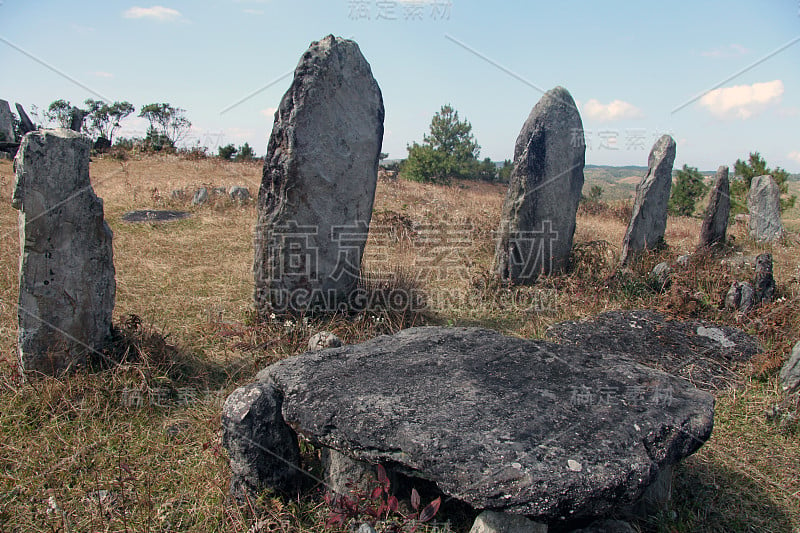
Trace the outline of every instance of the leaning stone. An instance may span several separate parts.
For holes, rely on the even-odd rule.
[[[232,473],[230,491],[233,497],[242,501],[254,496],[268,487],[290,494],[297,492],[303,485],[304,472],[300,467],[300,453],[296,435],[286,424],[281,413],[283,394],[270,383],[258,382],[237,389],[227,398],[223,406],[221,419],[223,431],[222,443],[228,451]]]
[[[199,206],[204,204],[208,201],[209,197],[208,190],[204,187],[196,190],[191,201],[192,205]]]
[[[482,512],[476,519],[469,533],[547,533],[548,529],[547,524],[536,523],[523,516],[519,515],[490,511],[487,510]]]
[[[724,243],[725,239],[730,211],[730,196],[728,175],[729,171],[727,166],[720,166],[716,173],[714,185],[701,228],[699,246],[701,248],[709,247],[719,243]]]
[[[774,301],[776,286],[773,274],[773,262],[771,254],[764,253],[756,256],[755,277],[753,285],[755,291],[754,298],[755,304],[768,303]]]
[[[662,292],[669,288],[671,284],[671,276],[672,270],[667,262],[661,262],[654,267],[649,276],[651,285],[657,292]]]
[[[268,145],[257,205],[258,217],[255,235],[255,306],[263,319],[273,313],[300,312],[311,310],[332,311],[346,304],[357,285],[372,213],[383,132],[384,109],[381,92],[368,64],[355,42],[330,35],[309,47],[296,68],[293,82],[281,101]]]
[[[621,262],[623,266],[627,265],[635,256],[644,250],[660,247],[663,243],[667,218],[667,206],[670,195],[672,180],[672,169],[676,152],[676,145],[674,139],[668,135],[663,135],[654,145],[650,153],[648,161],[648,171],[636,188],[636,196],[631,219],[623,240],[621,258]]]
[[[755,306],[755,293],[752,285],[747,282],[733,282],[725,298],[725,308],[730,311],[734,311],[746,314]]]
[[[112,233],[104,218],[102,200],[96,196],[90,182],[89,169],[89,141],[78,134],[65,129],[33,131],[24,137],[16,161],[16,184],[11,204],[19,210],[21,253],[19,303],[19,351],[21,366],[24,371],[58,374],[72,367],[86,364],[90,356],[101,351],[110,337],[115,295],[115,272],[113,262]]]
[[[248,189],[244,187],[238,186],[232,186],[228,191],[228,196],[234,201],[241,205],[245,203],[250,200],[250,194]]]
[[[641,498],[632,506],[624,510],[625,514],[644,518],[649,515],[655,514],[665,509],[671,499],[672,491],[673,465],[660,470],[656,480],[650,484],[644,492]]]
[[[693,387],[684,380],[634,362],[607,349],[595,350],[513,338],[479,328],[426,327],[409,329],[362,343],[288,358],[266,368],[256,376],[261,383],[272,383],[285,394],[281,411],[287,424],[317,445],[331,447],[357,461],[390,464],[398,474],[430,481],[444,494],[477,508],[531,516],[534,521],[545,522],[563,517],[599,516],[635,502],[663,469],[696,451],[711,433],[714,397]]]
[[[569,533],[636,533],[637,531],[628,523],[620,520],[604,519],[593,522],[587,527],[573,530]]]
[[[516,141],[514,152],[514,166],[503,207],[495,256],[495,271],[503,279],[519,283],[530,284],[541,274],[561,273],[568,265],[576,223],[576,213],[584,181],[585,147],[582,122],[576,106],[569,92],[562,87],[556,87],[545,94],[532,110]]]
[[[783,229],[780,214],[780,189],[770,174],[753,178],[748,196],[749,220],[749,232],[752,238],[758,241],[775,242],[783,236]]]
[[[331,332],[323,331],[315,334],[309,339],[308,348],[309,351],[316,351],[329,348],[342,346],[342,343],[341,339]]]
[[[0,142],[9,143],[14,143],[16,140],[14,129],[14,117],[10,109],[9,103],[7,101],[0,99]]]
[[[783,390],[792,393],[800,390],[800,341],[794,347],[787,362],[785,363],[780,372],[780,379]]]
[[[35,125],[31,120],[25,111],[23,107],[18,102],[15,105],[20,121],[20,127],[22,135],[26,134],[37,129]]]

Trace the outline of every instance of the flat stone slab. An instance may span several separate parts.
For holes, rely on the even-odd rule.
[[[181,211],[165,210],[138,210],[125,213],[122,217],[123,221],[132,223],[147,222],[166,222],[184,219],[189,217],[190,213]]]
[[[714,397],[675,377],[608,352],[509,337],[482,328],[417,327],[360,344],[306,353],[274,364],[258,374],[258,382],[233,392],[223,408],[224,443],[234,451],[237,436],[246,434],[252,456],[230,455],[233,469],[232,490],[244,478],[254,487],[252,472],[282,450],[270,450],[269,442],[252,433],[255,409],[266,389],[279,391],[277,404],[288,427],[317,444],[332,448],[354,459],[384,465],[398,473],[431,481],[445,494],[479,508],[522,514],[544,521],[603,514],[636,501],[661,470],[695,452],[709,438],[713,424]]]
[[[548,330],[548,335],[558,341],[582,347],[591,351],[605,351],[617,353],[641,363],[684,378],[702,390],[712,391],[738,384],[742,380],[736,372],[737,366],[747,362],[762,349],[757,340],[738,329],[695,320],[686,321],[670,320],[660,313],[649,310],[608,311],[585,321],[567,321],[553,325]]]

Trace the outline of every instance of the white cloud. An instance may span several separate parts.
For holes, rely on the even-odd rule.
[[[739,44],[731,44],[723,47],[716,48],[712,50],[701,52],[701,55],[705,57],[718,58],[736,57],[748,54],[750,50]]]
[[[720,118],[732,118],[747,119],[761,112],[768,106],[779,102],[784,92],[784,86],[781,80],[715,89],[705,94],[700,100],[700,104],[705,107],[713,114]]]
[[[124,12],[123,15],[126,18],[138,19],[141,18],[148,18],[163,22],[167,21],[176,20],[181,17],[181,13],[174,9],[161,6],[155,6],[146,8],[142,7],[134,6]]]
[[[278,109],[274,107],[270,107],[265,109],[260,110],[260,113],[266,117],[267,119],[272,120],[274,119],[274,115],[277,110]]]
[[[112,78],[115,76],[111,73],[110,73],[102,71],[96,71],[92,73],[92,74],[97,77],[102,78]]]
[[[796,150],[791,152],[788,155],[789,158],[796,162],[800,163],[800,151]]]
[[[639,118],[644,116],[643,112],[635,106],[627,102],[620,100],[615,100],[607,104],[603,104],[595,99],[589,99],[583,107],[584,114],[589,118],[602,122],[628,118]]]

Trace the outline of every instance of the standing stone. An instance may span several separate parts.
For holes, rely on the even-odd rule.
[[[668,135],[663,135],[654,145],[650,153],[648,161],[648,170],[646,174],[637,186],[635,200],[631,219],[623,240],[621,259],[622,265],[627,265],[634,257],[638,253],[646,249],[653,249],[662,245],[667,222],[667,208],[672,182],[672,169],[676,153],[676,145],[674,139]]]
[[[22,135],[26,134],[37,129],[35,125],[31,120],[25,111],[23,107],[18,102],[15,105],[20,122],[20,126]]]
[[[753,284],[755,293],[754,298],[756,304],[772,302],[774,299],[776,287],[775,281],[773,275],[773,260],[771,254],[764,253],[757,256],[756,260],[754,284]]]
[[[300,312],[311,309],[331,310],[344,306],[356,287],[360,273],[362,256],[371,219],[383,133],[384,108],[381,92],[368,64],[355,42],[330,35],[310,46],[296,68],[293,82],[284,96],[277,112],[265,159],[257,206],[258,218],[255,234],[255,305],[262,319],[273,313]]]
[[[192,205],[199,206],[204,204],[208,201],[209,197],[207,188],[203,187],[196,190],[193,195],[192,202],[191,200]]]
[[[63,129],[35,131],[24,136],[16,161],[16,183],[11,205],[20,211],[19,218],[21,250],[19,293],[19,346],[20,364],[24,371],[57,374],[75,366],[85,364],[91,353],[101,349],[110,336],[115,294],[115,272],[113,263],[112,232],[104,220],[102,200],[95,195],[89,179],[89,141],[77,133]]]
[[[7,101],[0,99],[0,142],[11,143],[15,143],[14,122],[14,117],[10,109],[9,104]]]
[[[788,360],[781,369],[779,377],[781,385],[784,391],[791,393],[800,390],[800,341],[793,348]]]
[[[783,231],[780,215],[780,188],[770,175],[764,175],[753,178],[748,196],[749,220],[749,230],[751,237],[758,241],[774,242],[782,237]]]
[[[564,87],[557,87],[547,92],[535,106],[526,121],[516,141],[514,153],[514,166],[503,208],[495,257],[495,271],[503,279],[519,283],[532,283],[539,275],[561,272],[567,267],[572,245],[576,222],[576,213],[584,181],[585,147],[582,123],[578,110],[569,92]]]
[[[83,110],[77,107],[73,106],[70,113],[71,120],[70,129],[76,132],[80,132],[82,129],[85,117],[87,113]]]
[[[751,284],[747,282],[741,282],[733,281],[725,297],[725,308],[732,311],[737,311],[746,314],[755,306],[755,295],[754,290]]]
[[[727,166],[720,166],[716,174],[714,186],[701,228],[699,247],[703,248],[712,246],[716,244],[725,242],[726,232],[730,213],[729,170]]]

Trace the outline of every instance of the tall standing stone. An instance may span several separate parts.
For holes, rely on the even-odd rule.
[[[255,304],[260,316],[265,317],[274,312],[301,312],[310,308],[330,310],[345,303],[356,287],[373,207],[379,157],[383,135],[384,110],[381,92],[368,64],[355,42],[330,35],[312,44],[302,57],[295,71],[294,78],[277,111],[267,150],[257,208],[258,218],[255,234]]]
[[[676,152],[676,143],[670,135],[663,135],[654,145],[649,155],[648,162],[648,171],[636,188],[636,196],[631,219],[623,240],[621,258],[622,265],[626,265],[638,253],[646,249],[653,249],[662,245],[666,228],[667,214],[667,208],[672,182],[672,170]]]
[[[7,101],[0,99],[0,142],[9,143],[15,143],[14,122],[14,117],[10,109],[9,103]]]
[[[727,166],[720,166],[715,177],[714,187],[706,210],[700,234],[699,248],[704,248],[712,246],[716,244],[725,242],[726,233],[730,211],[729,170]]]
[[[23,106],[16,102],[15,106],[19,117],[20,123],[21,134],[23,135],[37,129],[35,125],[29,117],[25,111]]]
[[[750,215],[749,224],[749,232],[752,238],[758,241],[774,242],[782,237],[783,231],[780,214],[780,188],[769,174],[752,178],[748,199],[748,206]]]
[[[20,210],[19,218],[21,251],[19,287],[19,354],[22,371],[56,374],[87,362],[90,353],[101,349],[110,336],[115,294],[115,273],[113,264],[112,233],[104,218],[102,200],[95,195],[89,179],[89,141],[77,133],[64,129],[34,131],[24,136],[16,161],[16,183],[11,205]]]
[[[495,257],[495,271],[501,278],[519,283],[532,283],[539,275],[560,272],[568,265],[576,223],[576,213],[584,181],[585,145],[581,118],[573,99],[564,87],[556,87],[545,94],[532,110],[516,141],[514,153],[514,166],[503,208]]]

